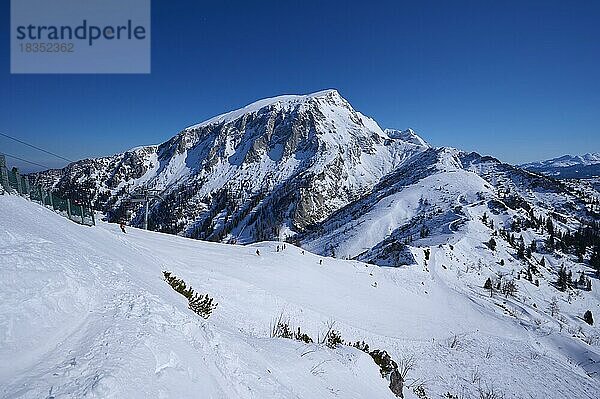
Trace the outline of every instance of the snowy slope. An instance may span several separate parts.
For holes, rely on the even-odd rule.
[[[281,298],[275,290],[263,290],[273,284],[252,281],[256,271],[269,274],[279,266],[274,255],[257,258],[252,248],[214,245],[133,230],[126,236],[119,233],[115,225],[88,228],[74,224],[45,209],[16,197],[2,196],[0,200],[0,233],[2,237],[2,281],[0,313],[0,396],[9,398],[150,397],[176,398],[195,397],[215,398],[354,397],[393,397],[369,356],[357,350],[346,348],[331,350],[323,346],[299,344],[296,340],[268,339],[269,319],[286,306],[288,298],[294,304],[306,299],[302,293]],[[207,323],[188,310],[185,301],[163,281],[161,270],[172,270],[201,290],[218,298],[218,310]],[[299,253],[296,249],[290,256],[289,277],[301,274]]]
[[[369,355],[344,345],[336,349],[284,339],[269,338],[269,322],[282,311],[314,339],[332,319],[346,341],[366,340],[372,348],[386,349],[396,361],[414,354],[417,366],[407,374],[406,397],[413,398],[412,390],[422,386],[430,399],[449,393],[469,398],[493,390],[507,398],[595,398],[600,389],[598,377],[600,348],[582,342],[581,333],[598,334],[597,327],[588,326],[576,317],[582,309],[598,305],[598,290],[568,303],[560,297],[564,322],[548,315],[545,304],[557,292],[543,281],[536,291],[524,280],[518,282],[524,302],[498,296],[490,298],[480,286],[483,278],[499,270],[494,261],[513,250],[500,243],[496,253],[480,248],[491,232],[476,219],[485,208],[476,204],[464,212],[472,217],[454,237],[453,244],[430,246],[431,258],[425,261],[423,248],[410,245],[416,263],[409,267],[383,268],[358,262],[323,258],[290,245],[283,251],[276,251],[282,243],[268,242],[239,246],[204,242],[130,228],[126,236],[115,225],[102,223],[92,228],[76,225],[46,209],[14,196],[0,197],[0,397],[187,398],[389,398],[394,397]],[[220,305],[206,322],[188,310],[185,301],[162,280],[161,271],[168,269],[200,291],[212,295]],[[506,272],[515,266],[507,261]]]

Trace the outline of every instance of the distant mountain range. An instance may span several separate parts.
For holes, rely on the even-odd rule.
[[[589,153],[587,154],[574,156],[570,155],[566,155],[556,158],[548,160],[528,163],[519,166],[530,171],[558,178],[587,178],[600,177],[600,153]]]

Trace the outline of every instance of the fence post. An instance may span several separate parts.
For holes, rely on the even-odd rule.
[[[30,187],[29,180],[26,176],[22,176],[22,184],[26,195],[27,194],[29,197],[30,193]]]
[[[71,203],[69,198],[66,199],[67,205],[67,210],[68,218],[71,219]]]
[[[94,210],[90,202],[90,210],[92,221],[92,225],[95,226],[95,219]]]
[[[10,186],[8,175],[8,171],[6,165],[6,160],[4,155],[0,153],[0,183],[4,188],[6,192],[10,193],[12,190]]]
[[[17,189],[18,194],[21,195],[23,194],[22,181],[21,176],[17,168],[15,167],[13,167],[13,172],[15,177]]]

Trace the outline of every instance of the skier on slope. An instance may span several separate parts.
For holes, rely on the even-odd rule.
[[[125,226],[125,225],[123,221],[121,221],[119,225],[120,228],[123,233],[126,233]]]

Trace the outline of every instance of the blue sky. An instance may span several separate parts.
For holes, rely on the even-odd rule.
[[[152,73],[148,75],[9,75],[9,1],[1,2],[3,20],[0,35],[0,101],[0,130],[72,159],[116,153],[138,145],[163,142],[187,126],[261,98],[290,93],[307,93],[334,87],[359,110],[377,120],[382,127],[413,128],[433,145],[446,145],[493,155],[507,162],[518,163],[571,153],[600,152],[600,2],[510,1],[331,2],[317,1],[152,1]],[[52,167],[64,163],[0,137],[0,149]]]

